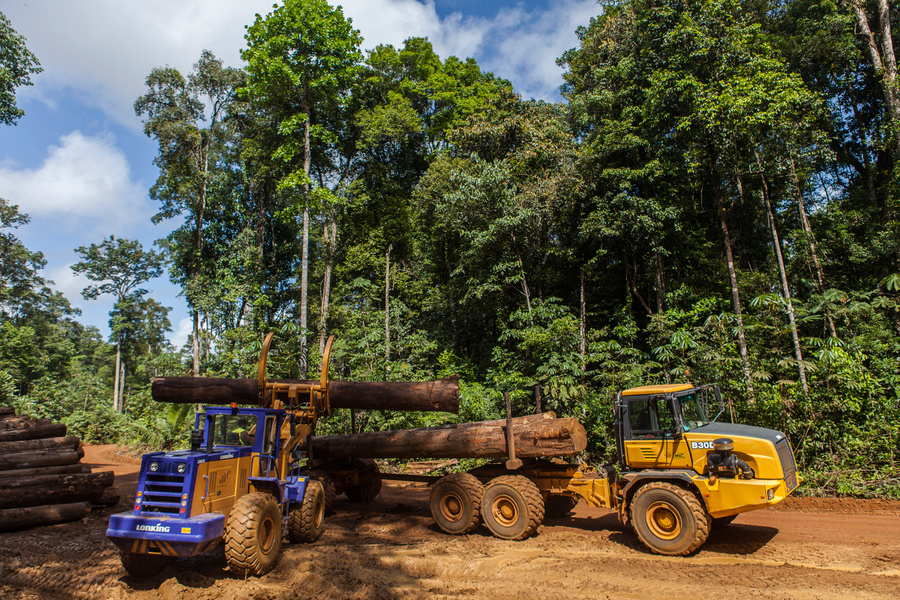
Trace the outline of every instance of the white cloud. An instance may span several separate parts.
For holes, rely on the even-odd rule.
[[[128,161],[111,136],[86,137],[77,130],[60,138],[60,145],[48,147],[47,156],[39,167],[31,169],[17,169],[10,164],[0,165],[0,196],[19,206],[20,211],[33,216],[53,217],[65,222],[70,229],[87,227],[99,231],[117,231],[147,217],[142,207],[147,194],[143,187],[131,181]]]
[[[81,295],[83,289],[95,283],[91,281],[83,274],[76,274],[70,269],[74,263],[66,265],[48,268],[44,274],[48,280],[53,281],[53,288],[63,294],[70,302],[74,306],[80,308],[84,308],[86,302]],[[101,298],[108,296],[102,295]]]
[[[186,343],[193,330],[193,323],[192,318],[184,318],[179,320],[175,332],[169,336],[169,340],[176,349],[181,349]]]

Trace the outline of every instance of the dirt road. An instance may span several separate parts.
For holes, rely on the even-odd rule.
[[[447,599],[451,598],[522,599],[650,599],[747,598],[844,600],[900,598],[900,502],[790,499],[779,508],[742,515],[730,526],[713,532],[707,544],[691,558],[669,558],[652,555],[608,512],[580,504],[568,518],[548,519],[538,535],[522,542],[504,542],[483,531],[459,538],[440,533],[432,523],[427,506],[427,488],[386,486],[375,502],[359,506],[341,498],[322,538],[313,545],[286,545],[282,562],[263,578],[242,580],[230,576],[221,553],[178,562],[153,579],[128,578],[104,532],[112,509],[98,510],[81,522],[0,535],[0,599],[243,599],[267,600],[300,598],[351,599]],[[119,464],[117,480],[126,501],[115,510],[124,510],[134,494],[127,467]],[[96,463],[117,464],[120,460],[108,450],[85,457]]]

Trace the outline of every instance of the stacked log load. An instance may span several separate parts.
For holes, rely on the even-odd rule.
[[[0,531],[8,531],[82,519],[89,511],[91,505],[113,505],[119,502],[119,493],[113,486],[114,475],[112,471],[92,473],[90,467],[79,462],[85,456],[79,437],[66,436],[66,425],[45,419],[33,419],[23,415],[16,415],[12,407],[0,407]]]

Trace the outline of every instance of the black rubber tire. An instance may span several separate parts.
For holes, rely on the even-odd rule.
[[[570,496],[558,495],[550,495],[545,502],[545,516],[553,518],[563,517],[571,512],[578,503],[578,499]]]
[[[702,546],[708,538],[711,527],[711,519],[699,499],[691,492],[676,485],[656,480],[647,484],[636,491],[631,503],[631,521],[640,540],[654,553],[670,556],[681,556],[690,554]]]
[[[334,507],[337,494],[336,488],[334,482],[327,472],[319,469],[314,469],[300,473],[303,475],[320,482],[323,487],[324,495],[324,508],[326,516],[334,514]]]
[[[130,576],[137,577],[149,577],[157,575],[168,566],[175,562],[177,557],[148,554],[142,554],[121,552],[121,561],[123,566]]]
[[[382,485],[381,475],[377,465],[373,460],[361,460],[362,465],[359,472],[360,484],[348,487],[345,491],[346,496],[351,502],[360,503],[366,503],[375,499],[380,492]]]
[[[438,480],[431,489],[429,502],[432,515],[435,522],[444,532],[451,534],[464,534],[472,532],[481,524],[481,505],[485,487],[475,476],[467,473],[454,473],[445,476]]]
[[[509,475],[495,478],[486,485],[482,500],[481,509],[482,521],[495,537],[508,540],[523,540],[536,532],[544,517],[544,504],[543,499],[536,485],[526,477],[518,475]]]
[[[323,486],[319,481],[310,480],[307,485],[301,506],[290,511],[288,525],[288,535],[292,543],[312,543],[319,539],[324,530],[325,524],[325,503]]]
[[[731,515],[724,517],[712,518],[712,527],[716,529],[724,528],[732,523],[736,519],[738,515]]]
[[[225,534],[225,552],[226,560],[232,572],[239,577],[263,575],[272,569],[277,563],[280,553],[283,528],[280,508],[272,495],[264,492],[255,492],[240,497],[234,505],[228,518]]]

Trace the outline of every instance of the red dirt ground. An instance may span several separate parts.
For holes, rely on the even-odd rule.
[[[126,574],[113,547],[104,536],[110,513],[127,509],[134,496],[138,460],[111,447],[87,447],[84,461],[101,470],[113,469],[124,501],[116,508],[97,510],[79,522],[0,535],[0,598],[9,599],[250,599],[265,600],[302,598],[349,599],[595,599],[640,600],[648,599],[747,598],[845,600],[900,599],[900,501],[790,498],[776,508],[741,515],[731,526],[713,532],[701,550],[687,558],[660,557],[649,553],[613,513],[579,504],[570,516],[546,520],[538,535],[521,542],[506,542],[493,537],[483,529],[467,536],[446,536],[433,525],[427,505],[427,487],[386,485],[377,500],[365,505],[354,504],[341,497],[321,539],[312,545],[286,545],[281,562],[272,572],[260,578],[238,579],[228,572],[222,552],[178,562],[153,579],[133,579]]]

